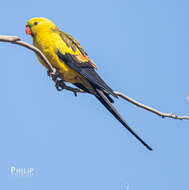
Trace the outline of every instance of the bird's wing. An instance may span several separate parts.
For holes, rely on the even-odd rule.
[[[103,90],[105,93],[110,94],[117,98],[117,94],[116,96],[113,91],[101,78],[90,64],[91,63],[85,62],[78,62],[78,61],[75,55],[71,55],[70,53],[63,54],[59,51],[57,51],[57,54],[60,60],[61,60],[68,66],[77,72],[91,83],[96,88]]]
[[[77,62],[76,64],[78,64],[78,67],[86,67],[86,66],[88,67],[97,69],[97,68],[93,61],[89,58],[87,54],[81,46],[77,40],[76,40],[70,35],[66,33],[59,30],[59,34],[63,41],[66,45],[67,47],[72,49],[73,52],[77,52],[75,51],[79,50],[79,54],[74,56],[76,57],[75,58]]]
[[[71,36],[67,34],[60,31],[59,30],[59,35],[60,35],[64,43],[66,44],[67,48],[71,48],[73,52],[73,54],[69,51],[65,49],[63,50],[65,51],[61,51],[61,49],[58,49],[57,52],[56,52],[60,60],[62,61],[68,66],[77,72],[86,79],[94,86],[99,89],[103,90],[105,93],[110,94],[117,98],[117,96],[113,91],[101,78],[97,73],[95,70],[96,66],[89,58],[86,53],[77,41]],[[75,54],[76,50],[77,52],[79,49],[79,54]]]

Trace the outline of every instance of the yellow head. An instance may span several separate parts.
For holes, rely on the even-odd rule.
[[[51,31],[56,28],[56,26],[53,22],[46,18],[40,17],[38,18],[31,18],[26,24],[26,34],[32,35],[33,38],[37,33],[46,31],[48,31],[46,32]]]

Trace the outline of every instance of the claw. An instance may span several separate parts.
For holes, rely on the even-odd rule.
[[[48,70],[47,71],[47,75],[50,76],[57,75],[58,74],[57,69],[53,68],[53,70],[52,71]]]
[[[58,91],[62,91],[64,89],[65,85],[64,81],[62,80],[56,80],[56,82],[55,86],[57,90]]]
[[[47,75],[50,76],[51,76],[51,73],[48,69],[47,71]]]
[[[52,77],[52,79],[55,83],[57,80],[60,76],[59,72],[57,70],[51,71],[48,70],[47,73],[48,76]]]
[[[57,91],[60,91],[64,89],[65,85],[64,81],[61,79],[59,79],[63,77],[60,77],[60,72],[59,74],[58,70],[55,69],[55,70],[51,72],[51,71],[48,70],[47,73],[47,75],[52,77],[52,79],[55,83],[55,88],[56,86]]]

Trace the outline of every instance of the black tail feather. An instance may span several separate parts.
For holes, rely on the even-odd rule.
[[[114,101],[110,96],[108,93],[104,92],[103,91],[104,94],[111,103],[114,103]]]
[[[118,112],[112,105],[106,96],[103,92],[104,91],[102,91],[98,89],[96,89],[97,94],[96,97],[112,114],[128,131],[129,129],[129,132],[135,136],[145,147],[151,151],[152,151],[152,148],[141,139],[129,126],[124,120]]]

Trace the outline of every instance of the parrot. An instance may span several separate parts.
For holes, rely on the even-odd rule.
[[[29,20],[26,24],[26,34],[32,36],[33,40],[33,45],[41,51],[45,56],[51,64],[58,72],[61,80],[72,84],[87,93],[94,95],[117,120],[133,135],[149,150],[152,151],[152,148],[137,135],[123,118],[117,110],[112,104],[114,103],[113,97],[117,99],[118,97],[114,92],[104,81],[99,75],[96,71],[97,67],[95,63],[91,60],[86,52],[82,47],[79,42],[70,35],[62,31],[50,20],[46,18],[42,17],[34,17]],[[42,59],[37,55],[38,60],[42,65],[48,69]],[[58,91],[61,89],[60,80],[57,80],[56,86]]]

